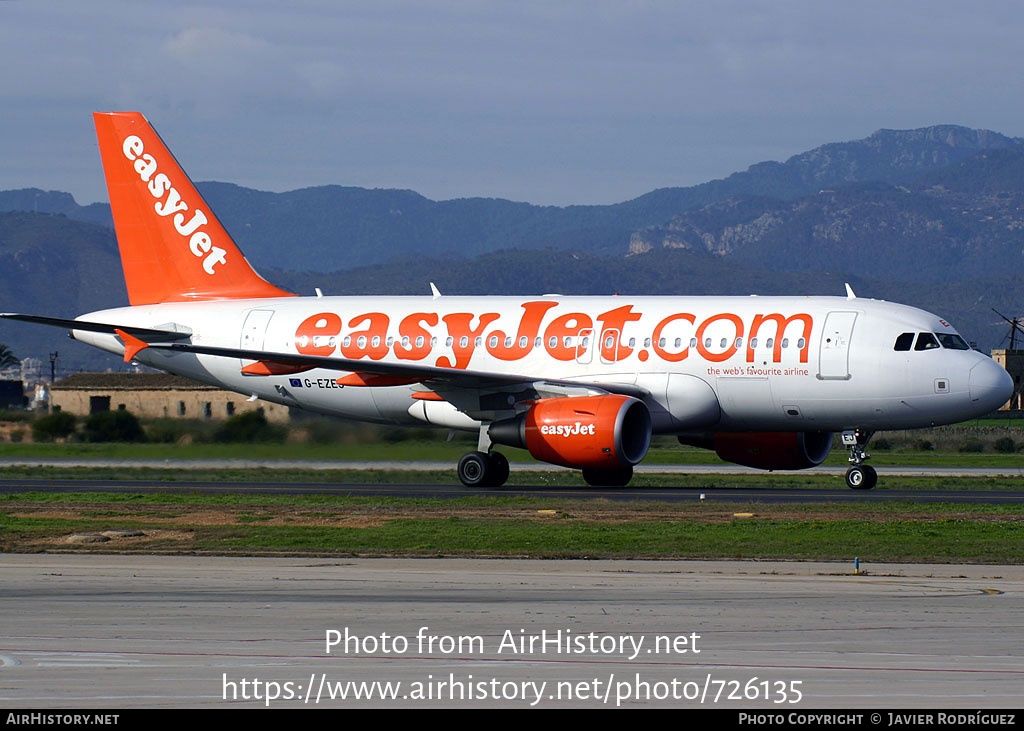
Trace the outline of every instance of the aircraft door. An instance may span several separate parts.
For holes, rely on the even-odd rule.
[[[244,323],[240,340],[240,348],[244,349],[263,350],[266,333],[270,320],[274,313],[274,310],[266,310],[254,309],[249,312]]]
[[[845,380],[850,378],[849,365],[849,353],[857,312],[829,312],[822,332],[819,348],[819,367],[818,378],[822,380]]]

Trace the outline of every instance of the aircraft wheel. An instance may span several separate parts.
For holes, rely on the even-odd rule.
[[[848,486],[853,489],[860,489],[864,490],[871,489],[877,484],[877,473],[874,468],[866,465],[851,466],[846,473],[845,479]]]
[[[473,487],[486,486],[491,463],[486,453],[475,451],[463,455],[458,464],[457,470],[460,481],[467,487]]]
[[[590,486],[597,487],[621,487],[627,485],[633,476],[633,466],[627,466],[616,469],[596,469],[586,468],[582,470],[582,475],[584,479]]]
[[[491,452],[488,456],[490,464],[490,473],[487,484],[488,486],[497,487],[502,486],[508,479],[510,472],[509,462],[505,456],[498,452]]]

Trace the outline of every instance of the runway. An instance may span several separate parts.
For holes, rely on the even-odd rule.
[[[0,467],[31,467],[86,468],[114,467],[144,469],[170,469],[193,470],[242,469],[296,471],[440,471],[455,474],[455,462],[400,460],[370,461],[328,460],[173,459],[37,458],[0,458]],[[779,471],[771,472],[733,464],[648,463],[637,465],[634,469],[637,475],[680,474],[709,475],[829,475],[841,477],[846,473],[847,466],[824,465],[797,471]],[[997,478],[1024,477],[1024,465],[996,467],[886,466],[875,466],[881,480],[887,477],[986,477]],[[511,463],[512,472],[572,472],[569,468],[538,462],[515,462]]]
[[[873,565],[856,577],[842,564],[764,562],[635,561],[334,560],[56,555],[0,556],[0,704],[9,708],[313,707],[676,707],[763,708],[779,714],[816,709],[898,708],[983,709],[1018,707],[1024,672],[1024,567]],[[327,651],[328,632],[350,640]]]
[[[772,478],[766,475],[764,488],[738,487],[643,487],[603,488],[542,485],[489,488],[470,488],[460,485],[415,484],[305,483],[260,481],[246,482],[179,480],[165,482],[152,480],[112,480],[16,479],[0,480],[0,494],[16,494],[22,492],[66,493],[93,492],[134,493],[153,491],[174,493],[222,494],[226,493],[291,495],[328,494],[343,496],[452,499],[470,497],[526,497],[575,500],[645,501],[675,503],[718,501],[748,503],[872,503],[890,501],[909,501],[923,503],[945,502],[965,504],[997,504],[1024,503],[1024,491],[969,489],[928,490],[875,488],[869,491],[851,490],[841,483],[834,489],[772,487]]]

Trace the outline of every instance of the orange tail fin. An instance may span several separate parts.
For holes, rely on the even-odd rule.
[[[94,118],[130,303],[134,305],[201,300],[262,298],[293,296],[262,279],[252,268],[147,120],[138,112],[94,113]]]

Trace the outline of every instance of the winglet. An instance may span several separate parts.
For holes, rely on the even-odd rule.
[[[856,296],[849,283],[845,283],[845,287],[847,295],[847,299],[856,299]]]
[[[148,348],[149,344],[142,340],[128,333],[121,329],[114,329],[115,334],[119,336],[125,345],[124,360],[125,364],[131,362],[141,350]]]

